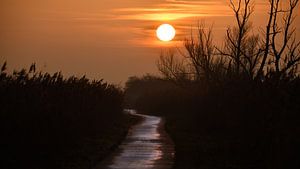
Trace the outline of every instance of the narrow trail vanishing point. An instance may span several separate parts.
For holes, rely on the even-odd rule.
[[[130,114],[144,118],[141,122],[136,125],[132,127],[124,141],[121,144],[110,156],[96,166],[95,169],[168,169],[172,168],[174,155],[174,145],[170,138],[164,129],[164,120],[160,117],[138,114],[133,110],[128,110]]]

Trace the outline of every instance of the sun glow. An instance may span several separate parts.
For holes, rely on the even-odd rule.
[[[159,26],[156,31],[156,34],[159,40],[160,39],[162,41],[170,41],[175,37],[176,31],[172,25],[168,24],[163,24]]]

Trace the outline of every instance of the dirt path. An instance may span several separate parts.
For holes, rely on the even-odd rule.
[[[173,166],[174,150],[174,146],[171,140],[167,134],[164,129],[164,121],[159,117],[137,114],[131,109],[131,114],[142,117],[143,119],[140,123],[132,127],[128,134],[126,138],[116,151],[109,157],[99,164],[95,169],[169,169]]]

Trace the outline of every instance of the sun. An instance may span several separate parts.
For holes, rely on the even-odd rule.
[[[163,24],[159,26],[156,31],[156,34],[159,40],[160,39],[162,41],[166,41],[164,42],[170,41],[175,37],[176,31],[174,27],[172,25],[168,24]]]

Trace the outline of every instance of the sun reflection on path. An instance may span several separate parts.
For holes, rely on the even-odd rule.
[[[160,117],[149,116],[137,114],[137,116],[140,116],[144,118],[143,122],[133,127],[128,134],[128,135],[124,142],[120,145],[118,149],[112,156],[96,167],[96,169],[150,169],[154,168],[165,169],[171,169],[173,162],[174,148],[172,143],[164,131],[160,129],[161,125],[162,125]]]

